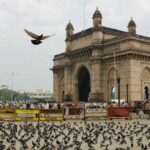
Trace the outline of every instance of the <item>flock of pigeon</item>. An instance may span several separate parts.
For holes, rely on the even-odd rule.
[[[8,122],[0,121],[0,150],[150,150],[150,123],[143,123],[139,121],[121,122],[123,121],[103,121],[99,122],[93,121],[83,122],[85,121],[63,122]]]

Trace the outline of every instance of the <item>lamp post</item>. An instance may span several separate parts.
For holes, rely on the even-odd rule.
[[[27,103],[27,92],[25,90],[21,89],[19,91],[20,94],[24,95],[23,100],[24,98],[25,103]]]
[[[117,78],[118,88],[118,104],[120,108],[120,78]]]
[[[10,83],[11,89],[11,100],[13,101],[14,100],[13,97],[13,88],[14,84],[13,86],[14,82],[14,76],[19,75],[17,73],[13,72],[11,73],[7,73],[5,74],[10,75],[11,85]]]
[[[127,95],[126,93],[127,97],[127,104],[128,102],[128,84],[126,84],[126,89]]]
[[[25,103],[27,103],[27,94],[24,90],[24,95]]]
[[[11,90],[12,88],[11,97],[12,102],[13,100],[13,77],[15,73],[16,72],[13,72],[10,74],[11,78]]]

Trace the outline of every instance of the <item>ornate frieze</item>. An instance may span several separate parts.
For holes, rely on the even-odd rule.
[[[92,50],[89,46],[89,48],[78,49],[78,50],[68,52],[66,55],[70,60],[72,62],[76,61],[89,59],[91,56]]]

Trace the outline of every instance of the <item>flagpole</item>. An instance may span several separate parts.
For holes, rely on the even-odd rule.
[[[84,32],[85,30],[85,7],[86,5],[84,1],[84,3]]]
[[[84,5],[83,8],[84,6],[83,12],[84,10],[83,15],[83,30],[82,34],[84,35],[85,31],[85,3],[84,1]]]
[[[116,61],[115,51],[114,54],[114,81],[115,93],[115,100],[117,98],[116,94],[117,95],[116,91],[117,93],[116,82],[116,73],[115,68],[116,70],[115,66],[116,64],[115,65]]]

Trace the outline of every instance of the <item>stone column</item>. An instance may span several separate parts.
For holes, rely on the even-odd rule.
[[[130,83],[129,94],[131,101],[141,101],[142,97],[141,99],[141,72],[138,70],[141,70],[140,61],[135,60],[131,59],[130,62]]]
[[[129,87],[127,83],[126,86],[126,98],[127,104],[129,101],[129,97],[128,99],[129,96],[128,95],[129,91],[128,93],[128,87]]]
[[[58,97],[59,99],[59,95],[57,94],[59,94],[58,87],[59,82],[58,79],[58,73],[54,71],[53,72],[53,94],[56,101],[59,101]]]
[[[75,80],[72,88],[74,89],[73,96],[73,100],[76,102],[79,98],[79,96],[78,93],[79,95],[78,91],[79,93],[78,88],[78,82]]]
[[[120,78],[117,78],[118,90],[118,105],[120,108]]]
[[[99,59],[95,59],[91,61],[91,66],[92,64],[91,69],[91,77],[90,75],[91,83],[91,89],[89,97],[89,101],[100,101],[102,99],[102,95],[100,86],[101,80],[101,61]]]
[[[103,37],[103,32],[102,32],[100,27],[96,28],[93,28],[92,42],[92,43],[101,42],[103,40],[104,36]]]
[[[64,84],[65,94],[64,92],[65,96],[65,99],[71,99],[72,101],[72,70],[71,66],[66,66],[64,70]]]

